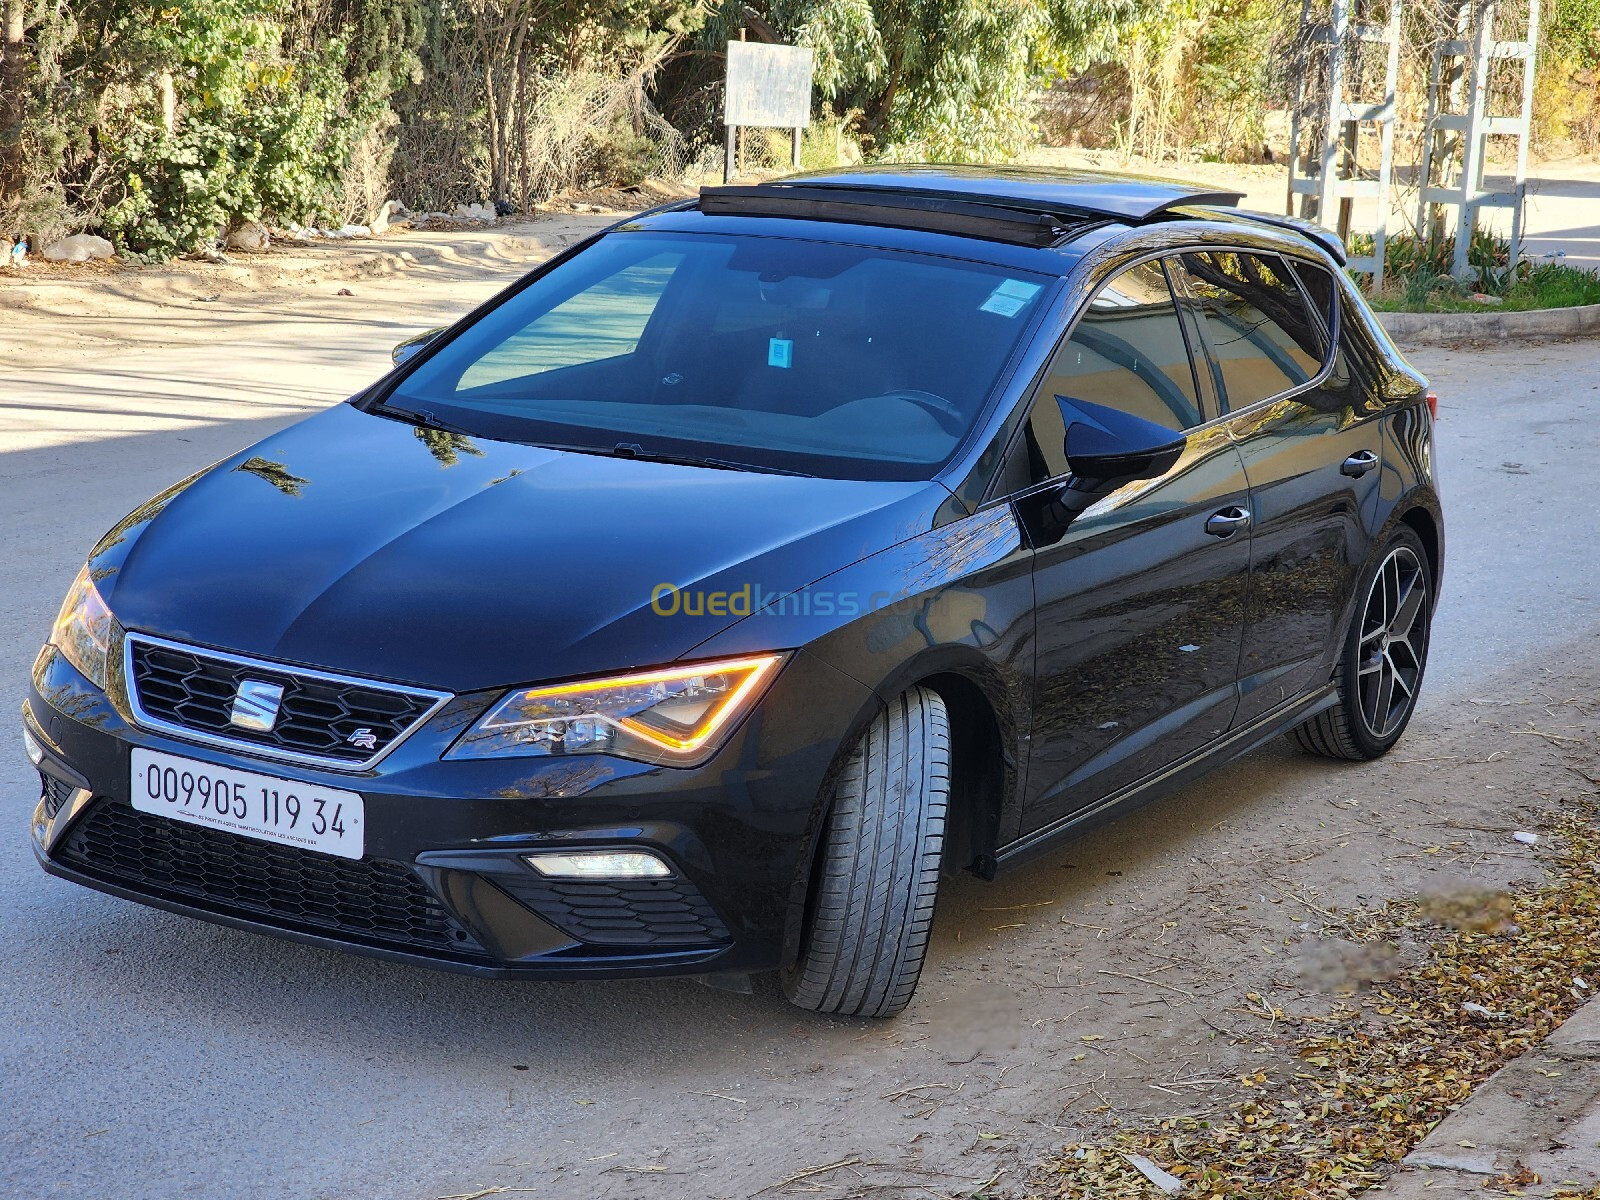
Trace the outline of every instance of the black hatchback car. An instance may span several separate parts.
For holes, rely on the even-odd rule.
[[[794,1002],[824,1012],[892,1016],[910,1000],[925,954],[941,870],[992,875],[1106,815],[1284,733],[1315,754],[1370,760],[1401,737],[1423,676],[1443,540],[1432,458],[1433,400],[1343,275],[1339,243],[1308,226],[1231,209],[1238,197],[1157,179],[986,169],[897,166],[720,189],[622,222],[550,261],[455,325],[397,348],[397,369],[365,392],[175,485],[129,515],[95,547],[35,665],[23,723],[43,787],[31,834],[46,871],[105,892],[228,925],[486,976],[535,978],[694,974],[728,982],[776,968]]]

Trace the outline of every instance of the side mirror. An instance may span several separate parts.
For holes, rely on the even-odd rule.
[[[1085,401],[1057,396],[1066,432],[1064,448],[1072,478],[1069,486],[1076,491],[1105,492],[1131,482],[1159,477],[1176,465],[1186,447],[1186,438],[1167,427],[1121,411]]]
[[[443,332],[443,327],[429,330],[404,340],[394,346],[391,355],[394,366],[398,367],[408,361],[423,349],[436,337]]]

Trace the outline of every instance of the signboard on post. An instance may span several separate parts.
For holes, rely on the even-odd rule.
[[[810,48],[741,41],[728,43],[725,105],[726,147],[724,182],[732,178],[736,128],[743,126],[787,128],[793,131],[793,162],[798,167],[801,131],[809,125],[812,93],[813,52]]]

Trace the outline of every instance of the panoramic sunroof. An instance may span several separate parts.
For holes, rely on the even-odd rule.
[[[782,183],[702,189],[699,207],[707,215],[731,215],[788,217],[918,229],[1040,247],[1052,246],[1094,219],[1090,214],[1050,212],[965,197],[881,188],[852,188]]]

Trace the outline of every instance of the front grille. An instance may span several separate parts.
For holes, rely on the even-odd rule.
[[[442,700],[442,695],[362,681],[341,679],[272,664],[247,662],[129,635],[132,688],[140,715],[170,727],[272,754],[356,766],[375,760],[413,729]],[[231,723],[234,698],[244,680],[280,685],[284,689],[275,725],[265,732],[241,728]]]
[[[729,931],[699,891],[690,881],[680,879],[598,882],[549,879],[531,874],[525,877],[497,879],[506,891],[545,920],[580,941],[602,945],[663,946],[709,945],[729,941]]]
[[[157,897],[172,899],[217,912],[316,933],[330,933],[352,941],[467,961],[481,961],[489,956],[410,870],[398,863],[370,858],[346,860],[295,847],[277,845],[138,812],[129,806],[101,799],[72,827],[53,854],[60,862],[94,877]]]
[[[44,805],[44,814],[47,819],[54,819],[70,797],[74,790],[73,786],[47,773],[41,772],[41,799]]]

